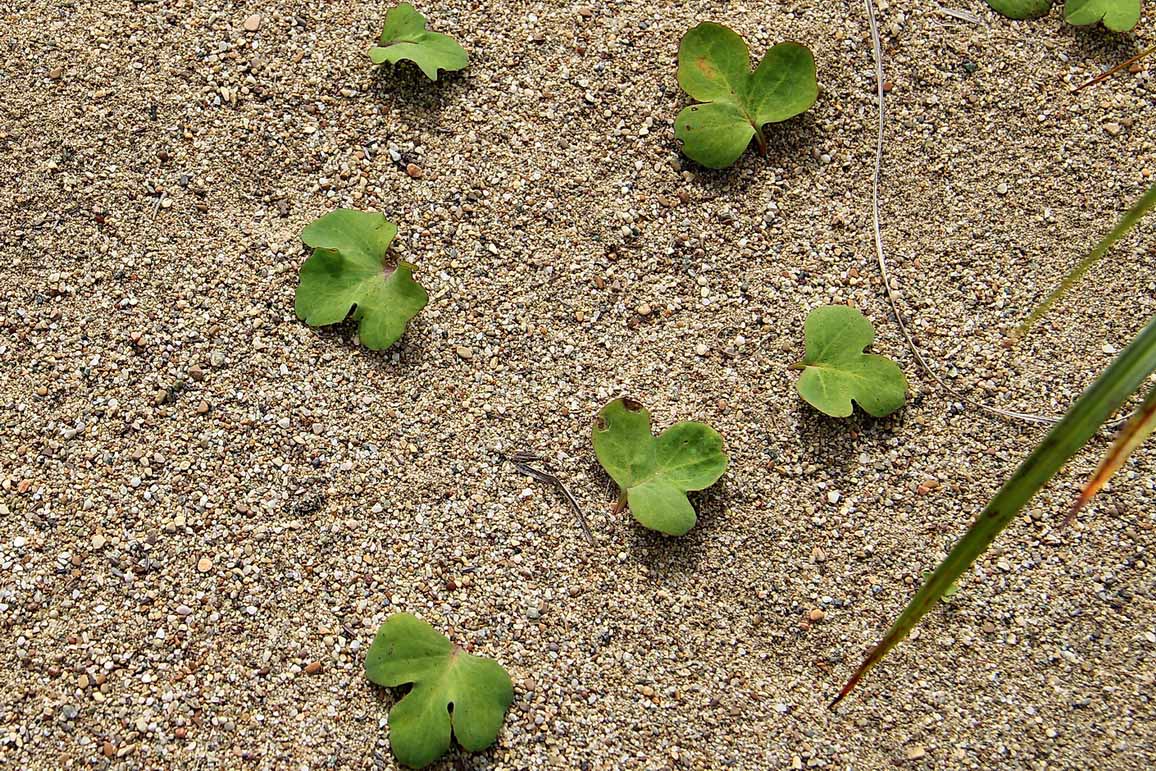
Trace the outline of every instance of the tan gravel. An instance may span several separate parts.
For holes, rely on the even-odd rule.
[[[229,3],[24,0],[5,8],[0,78],[0,245],[0,767],[392,767],[384,718],[393,698],[364,679],[361,655],[390,612],[407,609],[510,669],[518,695],[496,748],[459,763],[473,768],[1141,768],[1156,765],[1153,453],[1142,453],[1073,529],[1056,528],[1069,496],[1104,444],[1082,455],[910,640],[836,713],[824,705],[975,512],[1042,432],[954,407],[916,367],[884,305],[869,232],[874,108],[870,46],[861,3],[420,3],[418,8],[471,51],[471,68],[431,85],[409,68],[375,73],[365,55],[388,6],[383,2]],[[1002,336],[1156,175],[1156,81],[1147,66],[1072,96],[1068,88],[1138,51],[1153,34],[1151,8],[1134,37],[1064,27],[1060,13],[1022,24],[995,17],[980,0],[946,0],[985,21],[965,24],[922,2],[880,4],[890,90],[883,200],[884,232],[910,322],[934,363],[958,388],[1014,409],[1060,411],[1153,312],[1153,227],[1133,237],[1019,350],[1005,350]],[[759,50],[787,38],[814,48],[823,94],[809,114],[771,131],[768,159],[750,153],[727,173],[706,172],[679,158],[671,124],[684,101],[673,76],[678,37],[706,18],[728,22]],[[417,265],[432,300],[397,347],[381,355],[357,347],[350,327],[313,331],[294,319],[292,303],[304,224],[339,205],[381,210],[401,226],[397,249]],[[697,498],[701,524],[681,541],[652,536],[610,510],[614,496],[588,445],[591,416],[620,393],[645,401],[660,427],[687,418],[707,420],[725,436],[733,464],[719,486]],[[801,403],[791,387],[806,311],[826,302],[855,302],[877,323],[878,350],[899,360],[913,383],[910,404],[896,419],[827,421]],[[499,462],[499,452],[540,451],[587,509],[598,544],[590,548],[561,497]]]

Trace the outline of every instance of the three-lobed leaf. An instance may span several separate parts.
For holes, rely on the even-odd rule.
[[[860,311],[847,305],[821,306],[810,313],[805,323],[805,357],[794,367],[803,371],[795,385],[799,393],[809,404],[832,417],[846,417],[852,414],[854,401],[872,416],[883,417],[903,407],[907,386],[906,380],[898,365],[883,356],[863,352],[875,340],[873,327]]]
[[[395,63],[404,59],[414,62],[429,79],[437,81],[438,70],[453,71],[464,69],[468,63],[468,54],[454,39],[444,34],[426,30],[426,19],[409,3],[403,3],[388,11],[378,45],[370,49],[369,54],[374,64]]]
[[[818,90],[814,57],[805,46],[791,42],[777,44],[768,51],[754,72],[750,72],[750,57],[747,45],[737,33],[717,23],[703,22],[685,33],[679,48],[677,78],[682,89],[692,98],[703,103],[685,107],[676,118],[675,133],[688,157],[709,168],[724,168],[735,162],[755,137],[764,151],[766,142],[761,129],[765,124],[784,121],[807,110],[817,100]]]
[[[398,228],[379,213],[339,209],[316,220],[303,230],[300,238],[315,250],[301,267],[295,302],[296,315],[312,327],[340,323],[353,311],[352,319],[359,321],[358,331],[361,342],[370,349],[379,350],[387,348],[401,337],[407,324],[428,302],[427,292],[411,277],[415,266],[401,260],[391,269],[384,259]]]
[[[606,405],[600,412],[592,434],[592,441],[599,462],[619,487],[635,519],[648,528],[670,535],[683,535],[696,524],[696,514],[685,493],[704,489],[715,483],[725,471],[729,461],[718,433],[708,426],[697,422],[676,423],[656,438],[651,432],[650,413],[638,403],[628,399],[617,399]]]
[[[408,613],[396,613],[382,624],[367,654],[365,665],[367,676],[374,683],[391,688],[412,683],[412,689],[393,706],[388,715],[391,748],[399,761],[410,767],[421,768],[435,761],[450,749],[452,735],[465,750],[475,752],[485,749],[495,741],[513,697],[512,682],[507,672],[495,661],[469,654],[458,648],[429,624]]]

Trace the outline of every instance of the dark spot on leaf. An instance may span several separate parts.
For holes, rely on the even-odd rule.
[[[628,397],[624,397],[622,401],[624,406],[628,411],[637,412],[642,409],[642,404],[639,402]]]
[[[597,416],[594,421],[596,428],[600,431],[604,431],[607,429],[607,425],[605,421],[601,416]]]

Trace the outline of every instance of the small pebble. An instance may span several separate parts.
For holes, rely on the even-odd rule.
[[[244,29],[249,32],[256,32],[260,27],[263,21],[263,16],[258,13],[254,13],[245,18],[243,25]]]
[[[304,667],[304,673],[311,675],[319,673],[322,671],[322,663],[315,661],[308,664]]]
[[[473,357],[473,352],[471,348],[458,345],[455,349],[456,354],[463,360],[471,360]]]
[[[636,311],[640,316],[649,316],[652,312],[651,306],[647,303],[643,303],[637,306]]]
[[[406,172],[411,178],[418,179],[422,178],[424,172],[421,167],[414,163],[408,163],[406,167]]]
[[[197,564],[197,570],[202,573],[206,573],[213,569],[213,563],[211,559],[207,557],[202,557]]]

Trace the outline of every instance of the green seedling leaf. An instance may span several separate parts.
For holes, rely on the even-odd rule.
[[[768,51],[754,72],[750,71],[749,48],[738,34],[719,24],[704,22],[689,30],[683,38],[679,49],[677,78],[682,89],[692,98],[703,103],[685,107],[676,118],[675,133],[688,157],[709,168],[724,168],[734,163],[755,137],[764,154],[767,146],[762,128],[766,124],[784,121],[807,110],[817,100],[818,90],[814,57],[805,46],[792,42],[779,43]]]
[[[821,306],[810,313],[805,323],[805,358],[793,367],[803,371],[796,383],[797,390],[804,400],[825,414],[835,417],[849,417],[852,413],[852,399],[874,417],[883,417],[899,409],[904,403],[907,385],[904,375],[895,363],[883,356],[863,352],[874,340],[873,326],[858,310],[847,306]]]
[[[1124,349],[1101,375],[1078,399],[992,498],[966,533],[918,591],[881,640],[869,653],[832,703],[832,707],[848,695],[865,674],[899,644],[949,587],[961,577],[1043,486],[1087,443],[1100,427],[1145,381],[1156,368],[1156,317],[1153,317],[1128,347]]]
[[[950,603],[952,597],[958,593],[959,589],[957,582],[953,582],[943,593],[940,599],[946,603]],[[922,576],[924,583],[933,575],[933,571],[923,571]]]
[[[512,682],[507,672],[495,661],[465,653],[427,623],[408,613],[396,613],[382,624],[367,654],[365,666],[368,678],[374,683],[391,688],[412,683],[412,688],[391,709],[388,716],[391,748],[400,762],[414,768],[422,768],[444,755],[451,747],[451,733],[463,748],[472,752],[482,751],[495,741],[513,697]]]
[[[464,69],[468,63],[468,54],[454,39],[446,35],[426,30],[426,19],[407,3],[402,3],[388,12],[378,45],[370,49],[369,55],[374,64],[395,63],[403,59],[414,62],[429,79],[437,81],[439,70],[454,71]]]
[[[704,489],[715,483],[725,471],[730,459],[723,451],[721,436],[707,425],[696,422],[677,423],[655,438],[651,432],[650,414],[637,402],[627,399],[618,399],[607,404],[600,412],[591,436],[598,461],[621,489],[617,512],[626,504],[637,521],[646,527],[670,535],[684,535],[696,524],[696,514],[685,493]]]
[[[376,350],[386,349],[402,336],[406,325],[428,302],[427,292],[411,277],[415,266],[401,260],[391,269],[385,259],[388,248],[398,229],[381,214],[341,209],[325,215],[306,227],[301,234],[302,241],[315,249],[300,270],[295,305],[296,316],[311,326],[321,326],[341,322],[353,311],[353,319],[359,321],[359,338],[366,347]]]
[[[987,0],[988,5],[999,14],[1012,19],[1020,20],[1034,18],[1044,15],[1050,10],[1053,4],[1053,0]]]
[[[1107,29],[1117,32],[1125,32],[1135,27],[1141,16],[1141,0],[1067,0],[1065,4],[1065,18],[1068,23],[1077,26],[1091,25],[1102,21]]]

